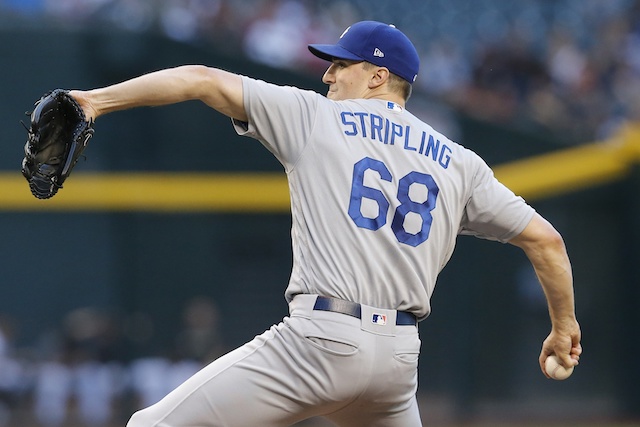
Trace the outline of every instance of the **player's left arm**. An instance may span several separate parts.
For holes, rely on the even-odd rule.
[[[70,95],[74,97],[82,107],[88,120],[93,120],[102,115],[116,111],[145,106],[158,106],[172,104],[190,100],[199,100],[227,116],[242,121],[247,121],[243,98],[243,89],[241,76],[218,69],[199,65],[187,65],[149,73],[114,85],[87,91],[70,90]]]
[[[544,362],[549,355],[556,354],[564,366],[569,367],[577,365],[582,349],[580,344],[581,338],[581,332],[575,313],[573,279],[570,262],[562,236],[552,225],[536,212],[531,221],[519,235],[508,242],[523,249],[533,266],[547,298],[548,305],[552,326],[551,332],[543,344],[539,359],[540,366],[545,376]]]

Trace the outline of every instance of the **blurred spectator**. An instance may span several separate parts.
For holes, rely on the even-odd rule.
[[[130,366],[130,384],[135,400],[135,409],[140,409],[156,403],[179,385],[185,381],[203,367],[203,364],[192,360],[182,359],[173,360],[167,357],[155,356],[149,357],[142,357],[133,361]]]
[[[167,355],[155,354],[147,354],[134,360],[130,366],[130,386],[134,394],[136,409],[149,406],[155,403],[214,359],[223,354],[226,350],[220,334],[218,309],[212,299],[201,296],[196,296],[186,302],[182,315],[182,326],[176,337],[173,347],[166,350]]]
[[[276,67],[289,68],[294,65],[306,46],[303,46],[304,40],[303,32],[309,24],[309,17],[305,8],[298,2],[288,0],[269,3],[265,9],[265,15],[252,23],[247,30],[244,40],[244,50],[248,57],[258,62]]]
[[[5,316],[0,316],[0,426],[6,425],[9,421],[21,395],[25,390],[25,386],[23,380],[25,373],[25,368],[21,362],[14,353],[13,342],[15,327],[12,320]]]
[[[212,361],[222,355],[226,350],[221,337],[219,325],[219,314],[218,309],[215,304],[210,298],[200,296],[193,298],[186,303],[183,312],[183,325],[181,330],[178,334],[176,342],[176,355],[178,359],[183,359],[196,361],[204,365]]]
[[[42,426],[49,427],[55,427],[63,425],[67,416],[67,410],[72,391],[72,376],[71,369],[65,364],[57,360],[43,361],[39,366],[36,373],[36,379],[34,391],[34,412],[38,421]]]
[[[185,42],[196,41],[205,32],[202,27],[204,27],[215,21],[221,9],[222,4],[222,0],[183,0],[179,1],[165,1],[164,6],[160,13],[160,24],[163,32],[172,39]]]
[[[87,426],[105,426],[113,419],[114,402],[124,390],[124,374],[122,366],[113,362],[105,363],[95,360],[89,360],[77,366],[74,373],[75,390],[79,419]]]
[[[470,64],[464,59],[463,54],[454,40],[447,38],[442,38],[431,42],[427,51],[421,59],[422,64],[425,64],[426,71],[420,74],[420,78],[416,83],[418,87],[428,92],[447,100],[457,100],[471,82],[471,73]]]
[[[130,385],[135,397],[135,403],[136,409],[149,406],[157,402],[165,396],[171,389],[168,384],[167,379],[167,375],[171,361],[168,358],[157,356],[139,358],[132,362],[130,366]]]
[[[461,106],[467,113],[497,122],[503,122],[515,121],[521,117],[523,107],[528,103],[530,94],[537,90],[545,87],[548,83],[549,77],[543,63],[537,57],[529,55],[530,47],[530,41],[523,37],[517,31],[512,31],[506,41],[496,44],[480,46],[473,71],[471,83],[468,87]]]
[[[60,334],[49,349],[47,358],[41,362],[36,372],[34,392],[34,408],[38,421],[45,426],[62,426],[68,418],[71,402],[75,402],[77,407],[77,416],[86,426],[105,426],[112,418],[113,401],[122,390],[121,372],[123,368],[116,358],[119,334],[112,318],[102,311],[91,307],[83,307],[70,312],[64,319]]]

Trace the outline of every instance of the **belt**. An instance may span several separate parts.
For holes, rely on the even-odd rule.
[[[328,311],[344,314],[361,319],[361,304],[340,299],[321,296],[318,296],[314,305],[313,310]],[[418,323],[415,315],[409,312],[403,311],[397,311],[396,321],[396,325],[411,325],[415,326]]]

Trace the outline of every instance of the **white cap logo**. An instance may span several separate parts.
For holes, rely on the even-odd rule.
[[[352,26],[350,26],[346,28],[340,37],[340,39],[344,37],[347,32],[348,32],[351,27]]]
[[[375,48],[374,53],[373,51],[373,56],[374,56],[382,58],[385,56],[383,52],[378,48]]]

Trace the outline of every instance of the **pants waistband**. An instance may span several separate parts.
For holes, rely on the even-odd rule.
[[[369,316],[371,323],[376,324],[383,325],[387,323],[388,317],[392,317],[391,314],[395,313],[395,324],[399,326],[409,325],[413,326],[417,326],[417,319],[415,315],[409,312],[384,309],[378,309],[366,306],[368,310],[364,310],[361,304],[345,300],[334,298],[321,296],[317,296],[313,306],[313,310],[334,312],[343,314],[362,319],[363,311]]]

